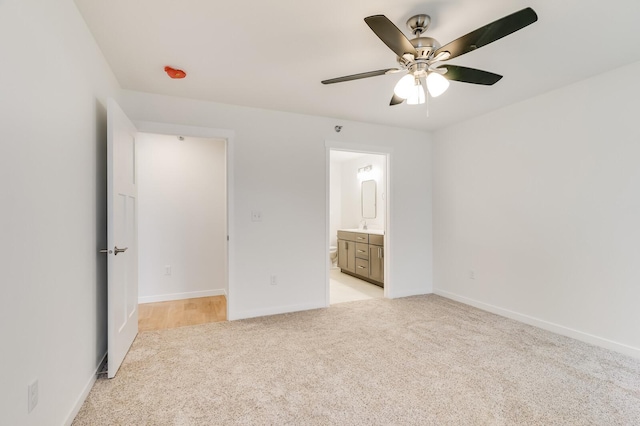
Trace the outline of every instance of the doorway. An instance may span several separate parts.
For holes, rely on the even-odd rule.
[[[388,188],[387,179],[387,155],[373,152],[341,149],[329,149],[328,158],[329,165],[328,194],[328,239],[329,251],[328,280],[328,300],[330,304],[384,297],[385,289],[389,284],[385,277],[385,240],[387,232],[387,216],[388,212],[387,193]]]
[[[146,287],[138,301],[146,303],[159,303],[200,298],[212,299],[208,304],[216,304],[216,310],[220,310],[219,301],[213,300],[222,295],[226,300],[222,315],[228,320],[234,319],[233,300],[233,242],[234,231],[233,208],[233,159],[235,132],[231,130],[197,127],[174,124],[139,121],[135,123],[139,138],[148,135],[161,135],[170,146],[161,153],[174,163],[173,176],[182,174],[182,192],[174,187],[178,182],[161,165],[158,158],[152,166],[157,169],[152,175],[164,174],[163,178],[151,181],[153,196],[167,199],[172,190],[181,202],[172,208],[174,215],[173,235],[155,219],[159,243],[170,242],[169,238],[178,239],[178,244],[191,244],[189,255],[173,246],[173,257],[152,256],[148,260],[152,278],[162,283],[161,291],[149,291],[153,287]],[[215,214],[215,224],[202,239],[202,229],[198,225],[208,213]],[[208,275],[212,282],[192,281],[198,272],[207,271],[205,263],[211,263]],[[173,149],[187,146],[191,143],[200,146],[181,154]],[[204,238],[209,243],[215,240],[215,248],[198,248]],[[202,169],[217,168],[213,176],[209,175],[209,185],[205,183],[207,178]],[[191,309],[196,303],[174,303]],[[141,263],[145,262],[144,240],[142,242]],[[208,209],[201,209],[201,202],[209,203]],[[197,235],[184,232],[193,229],[198,231]],[[145,186],[143,181],[142,196],[145,197]],[[140,209],[145,216],[145,203]],[[152,209],[151,214],[157,215],[157,209]],[[195,185],[185,185],[190,179]],[[192,166],[201,169],[197,174]],[[140,289],[145,284],[141,281]],[[212,274],[211,267],[216,268]]]
[[[227,270],[227,224],[226,139],[138,132],[136,139],[137,159],[139,271],[138,275],[139,329],[143,331],[220,321],[226,318]]]

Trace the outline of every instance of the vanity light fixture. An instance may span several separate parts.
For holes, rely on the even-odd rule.
[[[368,165],[358,169],[357,176],[359,180],[365,180],[370,178],[372,174],[372,169],[373,171],[372,165]]]

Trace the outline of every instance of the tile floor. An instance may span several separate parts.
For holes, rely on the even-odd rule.
[[[338,269],[330,269],[330,304],[340,303],[359,300],[364,300],[384,297],[384,292],[383,288],[343,273]]]

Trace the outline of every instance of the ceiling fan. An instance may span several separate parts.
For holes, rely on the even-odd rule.
[[[322,81],[324,85],[395,73],[408,73],[396,83],[390,105],[402,104],[406,99],[408,104],[421,104],[425,102],[425,86],[432,97],[437,97],[449,87],[449,80],[482,85],[492,85],[501,79],[501,75],[468,67],[443,64],[439,62],[447,61],[482,47],[523,28],[537,21],[537,15],[532,8],[525,8],[475,30],[443,46],[435,39],[422,36],[431,22],[429,15],[422,14],[411,17],[407,22],[407,26],[415,37],[410,40],[384,15],[369,16],[364,20],[377,36],[396,54],[399,67],[361,73]]]

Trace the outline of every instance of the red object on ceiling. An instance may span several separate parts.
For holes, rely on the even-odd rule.
[[[186,72],[182,70],[173,68],[168,66],[165,66],[164,70],[170,78],[175,79],[181,79],[185,77],[186,77]]]

